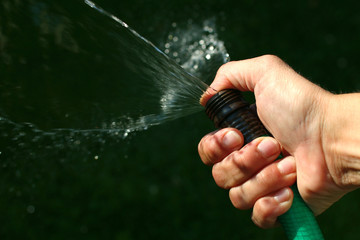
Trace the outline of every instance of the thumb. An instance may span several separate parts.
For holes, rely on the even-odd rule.
[[[218,71],[213,82],[210,87],[201,98],[200,103],[203,105],[218,91],[225,89],[237,89],[241,91],[250,91],[254,92],[256,85],[264,76],[264,75],[268,70],[273,68],[273,67],[285,64],[281,59],[275,56],[271,55],[266,55],[254,58],[245,60],[235,61],[229,62],[221,66]]]

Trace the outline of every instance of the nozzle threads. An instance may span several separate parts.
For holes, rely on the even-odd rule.
[[[244,137],[245,144],[250,142],[256,138],[262,136],[269,135],[269,134],[260,121],[256,114],[251,111],[249,107],[249,103],[243,98],[241,92],[237,90],[233,89],[227,89],[219,92],[212,97],[207,103],[205,107],[206,113],[209,117],[214,123],[217,128],[233,127],[241,131]]]

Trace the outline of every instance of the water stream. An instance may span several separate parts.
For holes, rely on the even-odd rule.
[[[111,128],[125,127],[127,132],[137,130],[146,129],[151,126],[156,125],[194,113],[204,109],[199,105],[199,100],[202,94],[207,90],[208,86],[195,75],[200,72],[200,68],[213,68],[205,62],[210,62],[211,58],[220,57],[221,64],[227,61],[228,56],[222,42],[215,38],[214,29],[211,25],[211,20],[205,21],[203,29],[188,29],[186,34],[178,32],[168,34],[168,40],[164,45],[165,49],[164,53],[152,43],[143,37],[121,20],[112,14],[106,11],[89,0],[85,0],[86,4],[100,13],[112,19],[127,31],[127,33],[131,38],[122,41],[120,47],[126,59],[127,66],[135,72],[142,75],[143,84],[150,87],[145,91],[150,91],[156,90],[151,97],[158,100],[155,104],[159,106],[159,111],[135,119],[129,118],[129,123],[124,125],[122,120],[111,122]],[[149,101],[149,99],[138,99],[141,101]],[[207,35],[201,34],[205,32],[209,33]],[[182,66],[178,65],[183,61]],[[165,54],[165,53],[169,54],[172,58]]]
[[[151,126],[160,124],[166,121],[178,118],[201,110],[201,106],[199,106],[199,100],[201,96],[207,89],[207,85],[199,79],[188,73],[159,49],[117,17],[107,12],[90,1],[88,0],[84,2],[102,14],[112,19],[126,30],[131,39],[122,41],[119,47],[125,56],[127,66],[135,72],[142,75],[142,80],[150,82],[150,86],[147,82],[142,83],[150,88],[146,91],[150,91],[156,90],[151,97],[158,98],[159,113],[154,113],[134,119],[129,118],[129,123],[125,125],[126,131],[140,130],[145,129]],[[114,121],[110,124],[111,128],[125,127],[121,119],[118,121]],[[135,96],[140,101],[149,101],[149,99],[143,99],[142,96]]]
[[[81,215],[88,217],[78,221],[81,233],[86,233],[91,212],[82,206],[87,197],[106,205],[103,198],[89,197],[93,192],[101,195],[102,188],[109,188],[103,192],[118,202],[116,206],[133,202],[133,189],[143,188],[150,197],[159,197],[159,182],[149,183],[148,171],[141,182],[136,181],[144,172],[144,167],[139,167],[139,160],[151,168],[150,157],[155,165],[167,154],[154,152],[151,147],[140,152],[139,148],[144,148],[139,131],[204,110],[198,101],[220,65],[229,59],[224,44],[218,37],[215,17],[198,22],[187,19],[183,21],[164,23],[163,38],[157,41],[157,47],[118,18],[104,10],[90,1],[77,5],[70,1],[68,7],[63,1],[53,2],[30,0],[22,2],[5,1],[0,10],[5,9],[5,20],[0,22],[0,71],[2,75],[0,86],[0,177],[3,208],[7,208],[3,217],[15,219],[14,224],[10,223],[6,227],[24,227],[27,218],[37,226],[43,227],[52,216],[60,216],[54,221],[60,232],[63,228],[60,221],[69,222],[67,214],[74,209],[85,212]],[[181,173],[166,177],[174,186],[181,182]],[[161,177],[163,173],[155,174],[151,170],[151,176]],[[74,202],[73,198],[78,194],[81,200]],[[163,134],[165,143],[170,135]],[[27,23],[29,30],[20,28]],[[70,204],[78,206],[67,210]],[[37,225],[33,217],[39,216]],[[17,202],[8,208],[9,202]],[[182,140],[179,144],[190,144]],[[141,139],[135,145],[136,137]],[[41,231],[36,226],[34,231]],[[121,216],[125,210],[121,208]]]
[[[132,133],[204,110],[198,100],[206,90],[218,67],[229,59],[224,43],[218,37],[215,18],[210,18],[198,23],[190,19],[183,22],[172,22],[164,39],[157,47],[117,17],[98,6],[90,0],[85,0],[83,6],[91,11],[85,22],[75,23],[68,18],[51,12],[49,6],[41,2],[31,2],[29,6],[34,25],[39,27],[40,44],[39,49],[43,51],[44,64],[30,70],[37,80],[30,85],[26,82],[17,84],[10,78],[1,83],[10,93],[2,92],[3,104],[0,108],[0,129],[2,138],[6,143],[1,151],[14,158],[18,154],[27,153],[34,156],[42,154],[34,150],[34,144],[45,151],[79,150],[91,158],[96,158],[102,151],[104,145],[109,142],[121,142]],[[52,34],[56,37],[54,42],[70,53],[69,57],[81,58],[81,53],[99,65],[98,76],[94,82],[88,82],[92,89],[83,87],[82,82],[75,80],[89,77],[85,71],[75,72],[70,65],[66,71],[55,65],[48,65],[50,38]],[[88,40],[82,43],[71,29],[78,25],[77,29],[86,29],[81,34],[88,34]],[[108,78],[107,72],[116,70],[117,65],[121,67],[119,71],[119,79]],[[43,80],[41,76],[47,72],[60,77],[58,79],[49,77]],[[20,64],[28,66],[26,57],[19,57]],[[112,44],[112,52],[102,47],[107,44]],[[130,72],[130,78],[121,77],[123,72]],[[10,65],[14,57],[8,54],[7,58]],[[102,48],[106,59],[98,55]],[[12,112],[12,110],[18,105],[18,111]],[[74,101],[69,105],[67,99]],[[73,78],[71,83],[67,78]],[[104,99],[97,98],[97,94]]]
[[[211,81],[217,68],[229,59],[223,41],[218,39],[215,23],[216,19],[207,19],[202,24],[193,23],[191,19],[184,23],[172,23],[170,32],[162,45],[163,51],[142,36],[117,17],[98,6],[89,0],[83,2],[111,21],[111,29],[105,30],[115,45],[114,61],[118,60],[120,64],[125,64],[127,68],[133,72],[135,81],[128,79],[120,81],[133,81],[133,86],[118,89],[121,100],[126,102],[129,107],[117,116],[112,115],[96,121],[94,126],[83,124],[87,127],[73,127],[57,125],[48,129],[41,130],[41,126],[37,131],[55,135],[61,132],[78,134],[87,133],[116,135],[116,137],[127,137],[129,133],[146,129],[151,126],[156,125],[204,110],[198,101],[209,86],[202,80]],[[12,124],[12,119],[8,117],[5,111],[0,121]],[[39,14],[39,7],[32,6],[34,13]],[[24,124],[15,121],[14,125],[17,129]],[[64,112],[64,120],[74,114]],[[30,125],[37,130],[37,122],[24,125]],[[115,79],[102,79],[102,81],[119,81]],[[96,108],[105,107],[106,103]],[[76,40],[71,40],[72,46]],[[34,19],[39,24],[40,20]],[[97,39],[104,36],[96,36]]]

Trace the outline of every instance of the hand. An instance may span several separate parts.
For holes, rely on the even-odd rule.
[[[205,136],[199,144],[199,154],[204,164],[213,165],[213,177],[219,186],[230,190],[230,198],[234,206],[240,209],[245,209],[253,207],[253,220],[258,226],[266,228],[275,226],[278,216],[284,213],[290,208],[293,197],[290,187],[296,180],[301,196],[316,215],[320,214],[346,193],[358,187],[360,181],[359,172],[354,169],[360,169],[360,152],[352,149],[359,149],[359,145],[352,143],[347,147],[347,151],[339,151],[339,141],[343,139],[350,127],[360,135],[360,128],[351,121],[346,119],[346,113],[340,112],[334,115],[334,110],[339,111],[349,97],[344,95],[339,102],[339,97],[326,91],[302,77],[280,59],[274,56],[263,56],[257,58],[241,61],[227,63],[220,68],[208,92],[203,97],[200,103],[204,104],[216,93],[212,89],[220,90],[234,88],[244,91],[253,91],[255,95],[258,115],[264,125],[274,137],[259,138],[243,147],[243,138],[240,132],[235,129],[223,129]],[[344,161],[345,152],[350,153],[357,161],[350,166],[348,161]],[[286,158],[275,161],[281,150],[286,154]],[[337,114],[341,114],[344,121],[339,123]],[[355,99],[346,102],[360,102],[358,94]],[[359,110],[356,115],[360,117]],[[353,168],[352,172],[346,171]]]

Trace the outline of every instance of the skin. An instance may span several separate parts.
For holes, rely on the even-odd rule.
[[[312,83],[298,74],[278,57],[270,55],[266,55],[257,58],[227,63],[220,68],[212,84],[200,101],[203,105],[218,91],[231,88],[254,92],[257,108],[257,113],[261,121],[274,137],[265,137],[259,138],[244,146],[243,136],[238,130],[229,128],[222,129],[211,133],[202,138],[198,147],[199,155],[204,163],[212,166],[213,177],[218,186],[228,189],[231,202],[237,209],[246,209],[253,208],[252,220],[258,227],[269,228],[276,226],[277,217],[283,214],[290,208],[293,198],[293,193],[289,187],[296,182],[301,196],[316,215],[322,213],[345,194],[358,188],[360,184],[360,125],[358,121],[360,117],[360,94],[347,94],[335,95]],[[285,157],[281,160],[276,160],[281,151]]]

